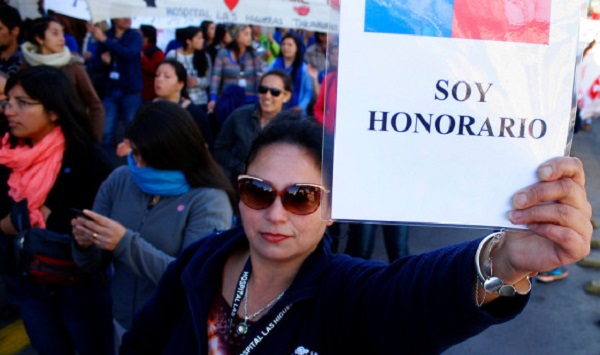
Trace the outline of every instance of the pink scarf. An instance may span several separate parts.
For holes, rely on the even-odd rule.
[[[43,214],[40,209],[44,204],[46,199],[58,176],[62,162],[65,149],[65,139],[60,126],[57,126],[39,142],[32,147],[25,144],[20,144],[11,149],[8,142],[9,136],[8,132],[4,137],[0,149],[0,164],[4,165],[12,170],[8,180],[9,196],[17,202],[27,199],[31,225],[37,227],[45,229],[46,225]]]

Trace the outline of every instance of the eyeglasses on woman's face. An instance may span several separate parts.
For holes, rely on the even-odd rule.
[[[284,209],[296,215],[306,215],[314,213],[320,207],[322,192],[328,193],[323,186],[315,184],[303,183],[292,184],[279,191],[273,187],[271,183],[260,178],[248,175],[240,175],[238,178],[238,187],[241,201],[251,209],[260,210],[269,208],[278,196],[281,198],[281,202]]]
[[[16,104],[11,102],[13,100],[11,99],[4,100],[0,101],[0,107],[5,110],[6,109],[14,109],[23,110],[31,106],[37,105],[41,105],[44,103],[37,101],[32,101],[29,99],[24,98],[20,97],[14,97],[14,101],[16,102]]]

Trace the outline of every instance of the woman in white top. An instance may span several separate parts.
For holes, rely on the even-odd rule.
[[[166,56],[167,59],[175,59],[184,66],[188,73],[187,84],[188,95],[193,103],[199,106],[206,111],[206,106],[208,102],[208,95],[207,91],[210,85],[210,81],[212,69],[210,58],[204,49],[203,31],[198,27],[191,26],[184,29],[180,32],[183,47],[173,51],[169,51]]]

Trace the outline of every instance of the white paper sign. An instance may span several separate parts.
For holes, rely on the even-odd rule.
[[[479,226],[514,227],[506,218],[511,196],[520,189],[536,182],[535,169],[548,158],[564,155],[567,144],[573,99],[573,84],[581,0],[353,0],[344,2],[341,9],[338,94],[332,190],[332,218],[338,220],[388,221]]]

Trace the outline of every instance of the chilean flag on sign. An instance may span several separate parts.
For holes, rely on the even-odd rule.
[[[548,44],[550,36],[551,6],[551,0],[366,0],[365,31],[369,32],[403,34],[440,37],[484,40],[541,44]]]

